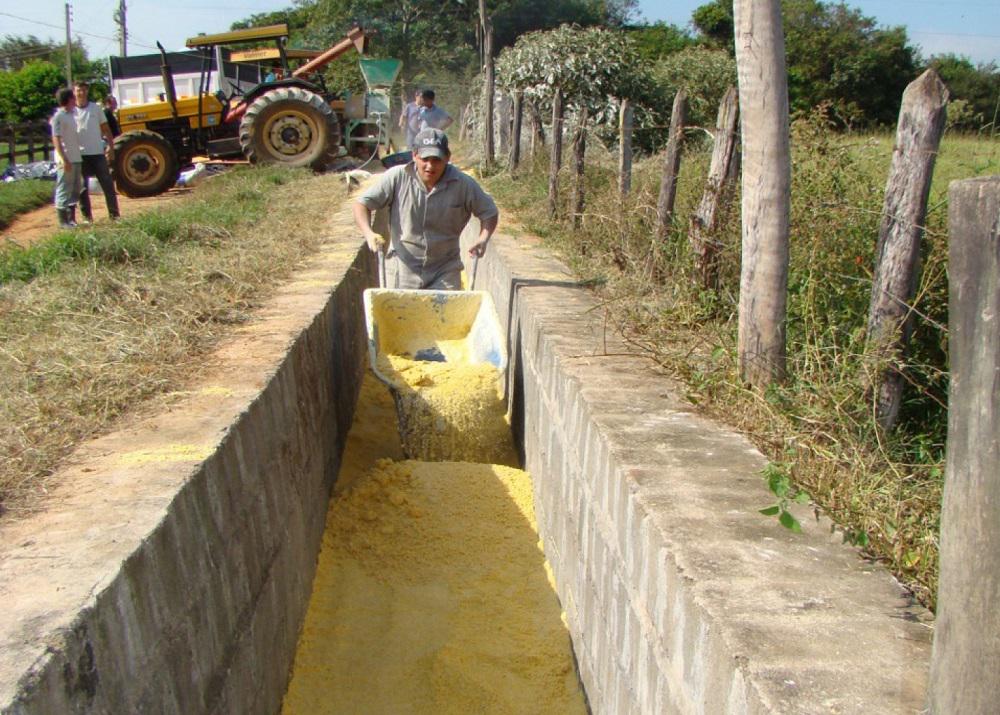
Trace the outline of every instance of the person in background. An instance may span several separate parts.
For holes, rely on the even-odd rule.
[[[357,198],[352,208],[356,224],[373,252],[381,251],[385,240],[371,228],[372,210],[390,209],[390,244],[387,256],[387,287],[406,289],[461,290],[461,271],[463,267],[459,237],[472,214],[480,220],[480,232],[468,255],[478,258],[484,255],[488,242],[497,226],[499,213],[495,203],[476,181],[449,163],[450,153],[447,136],[438,129],[425,129],[418,133],[413,142],[413,161],[391,168]]]
[[[454,121],[452,117],[443,109],[439,106],[435,104],[435,92],[430,89],[425,89],[421,94],[421,109],[419,115],[419,130],[430,128],[444,130],[448,128]]]
[[[90,223],[93,219],[87,181],[90,176],[96,177],[104,195],[109,215],[113,219],[117,219],[120,215],[114,184],[110,174],[109,161],[113,159],[114,151],[111,131],[102,108],[88,98],[89,84],[81,81],[74,84],[74,91],[76,102],[75,116],[79,135],[82,160],[83,185],[79,201],[82,217]]]
[[[80,192],[82,180],[82,157],[74,112],[76,100],[72,89],[66,87],[59,89],[56,93],[58,108],[50,122],[55,152],[58,166],[54,200],[60,228],[75,228],[75,211]]]
[[[420,129],[418,116],[422,105],[422,93],[418,88],[415,92],[413,101],[406,104],[401,113],[399,123],[400,128],[404,130],[405,134],[406,149],[409,150],[417,133]]]
[[[108,94],[103,101],[104,112],[105,118],[113,138],[119,136],[121,132],[120,126],[116,116],[117,102],[115,96]]]

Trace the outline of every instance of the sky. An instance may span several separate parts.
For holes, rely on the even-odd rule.
[[[975,62],[1000,61],[1000,0],[855,0],[847,4],[875,18],[880,25],[905,25],[911,41],[926,55],[950,52],[966,56]],[[280,9],[292,3],[279,0],[206,0],[208,5],[189,0],[168,3],[161,0],[126,0],[129,35],[128,54],[145,54],[155,52],[155,41],[160,40],[168,50],[183,49],[185,39],[201,32],[214,33],[228,30],[232,22],[243,19],[255,13]],[[35,0],[21,3],[3,2],[0,7],[0,36],[33,34],[41,38],[61,40],[64,36],[65,0]],[[74,0],[71,4],[73,33],[81,37],[92,59],[118,53],[117,27],[112,18],[121,0]],[[662,21],[687,27],[693,10],[708,0],[639,0],[640,16],[649,22]]]

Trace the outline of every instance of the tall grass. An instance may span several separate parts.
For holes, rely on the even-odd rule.
[[[845,536],[882,560],[927,604],[933,606],[937,569],[937,533],[947,420],[947,184],[950,179],[1000,171],[1000,143],[947,137],[939,157],[922,250],[922,273],[915,303],[916,325],[905,370],[909,383],[898,429],[890,436],[877,429],[868,390],[872,362],[866,352],[865,331],[881,205],[893,145],[891,136],[834,134],[820,114],[795,123],[792,137],[793,175],[787,331],[789,379],[762,394],[746,389],[739,379],[735,354],[739,276],[739,187],[732,187],[722,209],[715,238],[721,245],[719,291],[696,289],[687,229],[706,179],[710,147],[696,139],[689,142],[680,174],[674,222],[667,241],[654,241],[655,210],[661,169],[659,157],[638,162],[634,171],[632,195],[622,204],[616,193],[615,159],[599,148],[588,152],[587,183],[588,208],[580,229],[545,216],[547,163],[540,156],[515,178],[500,173],[488,179],[489,189],[535,233],[543,237],[584,278],[593,280],[622,333],[685,383],[688,400],[749,434],[772,461],[844,528]]]
[[[0,512],[30,510],[52,479],[60,460],[80,441],[104,430],[143,401],[176,390],[204,369],[209,350],[236,325],[249,321],[257,304],[311,252],[325,240],[329,206],[343,196],[343,184],[336,175],[322,176],[273,168],[235,170],[206,182],[192,195],[161,209],[113,223],[61,233],[28,247],[0,251]]]

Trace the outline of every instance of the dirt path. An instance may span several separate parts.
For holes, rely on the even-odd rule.
[[[22,246],[26,246],[57,231],[57,221],[55,211],[52,205],[46,205],[17,217],[8,227],[0,232],[0,246],[9,242]],[[119,195],[119,207],[123,217],[134,215],[172,202],[191,193],[193,189],[178,187],[160,195],[146,198],[134,199]],[[103,196],[97,192],[92,198],[95,222],[106,221],[108,216]]]

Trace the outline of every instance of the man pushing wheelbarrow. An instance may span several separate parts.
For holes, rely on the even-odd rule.
[[[370,249],[380,255],[385,241],[371,226],[372,210],[389,208],[390,242],[386,256],[386,288],[401,289],[460,290],[463,266],[459,238],[471,216],[477,216],[481,225],[479,237],[469,250],[469,255],[475,260],[484,255],[488,243],[497,226],[499,213],[496,204],[474,179],[449,163],[450,153],[447,136],[442,130],[428,128],[419,132],[414,139],[412,162],[389,169],[371,186],[358,196],[353,206],[354,218]]]

